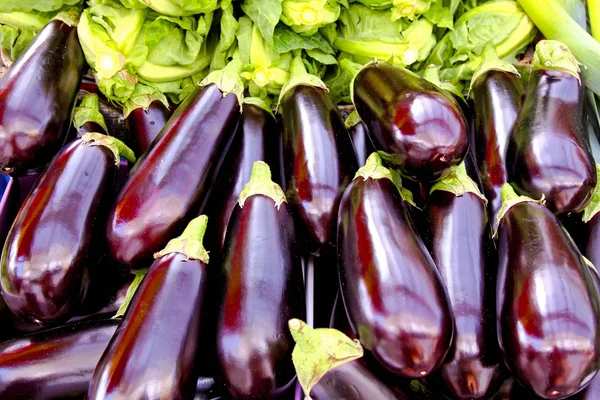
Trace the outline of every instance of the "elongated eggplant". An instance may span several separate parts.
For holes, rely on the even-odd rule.
[[[502,188],[503,206],[499,213],[499,269],[497,285],[497,318],[498,338],[506,363],[519,381],[545,399],[561,399],[574,394],[583,389],[596,374],[600,366],[600,299],[582,255],[555,216],[544,205],[527,197],[516,195],[509,183]]]
[[[432,83],[405,69],[376,62],[368,65],[358,72],[354,81],[353,101],[360,116],[367,126],[375,147],[388,154],[386,161],[401,169],[404,174],[418,181],[434,181],[452,166],[457,166],[463,159],[468,149],[469,137],[466,120],[458,104],[452,95],[440,89]]]
[[[119,324],[120,319],[80,322],[38,332],[0,344],[0,398],[19,400],[39,400],[62,399],[84,395],[88,387],[92,372]]]
[[[208,273],[208,254],[202,244],[208,218],[203,215],[191,221],[181,236],[170,241],[165,249],[156,254],[157,258],[142,281],[126,311],[122,322],[96,367],[88,392],[87,399],[139,399],[146,398],[181,399],[193,397],[197,378],[195,363],[199,339],[200,324]]]
[[[159,100],[154,100],[146,107],[141,107],[133,109],[127,116],[125,121],[130,143],[136,154],[142,155],[150,148],[152,143],[161,131],[171,115],[171,111]]]
[[[368,156],[376,150],[369,136],[368,129],[365,123],[360,118],[355,109],[346,119],[345,124],[350,134],[357,159],[358,166],[363,166],[365,163]]]
[[[280,110],[282,121],[284,148],[284,167],[288,199],[299,228],[298,234],[306,241],[306,246],[309,251],[317,252],[326,243],[334,244],[336,216],[341,195],[358,167],[351,140],[342,118],[326,87],[318,78],[306,74],[300,57],[293,60],[292,73],[311,78],[301,81],[297,78],[291,80],[294,85],[283,88],[280,100]]]
[[[65,142],[68,131],[72,111],[81,81],[85,62],[84,56],[78,40],[76,26],[78,15],[71,10],[59,14],[57,19],[50,21],[39,33],[28,48],[10,68],[0,81],[0,169],[8,173],[22,174],[42,167],[47,164]]]
[[[398,375],[410,378],[421,378],[430,374],[440,366],[450,347],[454,330],[448,296],[443,286],[440,275],[428,251],[418,235],[408,214],[404,201],[410,199],[407,190],[400,187],[400,177],[394,172],[384,167],[378,154],[374,152],[346,190],[341,201],[338,219],[338,265],[344,303],[354,330],[364,347],[369,350],[382,365]]]
[[[522,109],[509,142],[506,158],[509,181],[516,184],[516,191],[539,199],[544,194],[548,208],[556,214],[564,214],[581,211],[588,203],[597,180],[584,118],[585,89],[580,80],[578,63],[565,45],[559,42],[543,40],[537,43],[532,71]]]
[[[304,317],[304,300],[301,264],[295,248],[294,224],[283,192],[280,187],[271,180],[270,169],[266,163],[257,160],[254,164],[249,183],[245,187],[230,219],[224,248],[223,267],[227,281],[217,331],[217,353],[225,387],[234,398],[266,398],[278,387],[284,386],[294,377],[294,371],[291,358],[293,342],[287,327],[288,320],[293,317]]]
[[[433,259],[439,270],[448,293],[454,317],[455,331],[452,347],[441,368],[427,381],[443,383],[438,385],[454,399],[488,399],[500,386],[502,356],[498,347],[495,325],[494,293],[496,269],[486,263],[492,260],[489,255],[491,236],[485,206],[485,199],[474,182],[467,174],[464,162],[435,184],[431,189],[426,209],[429,233],[427,242]]]
[[[21,318],[43,325],[59,322],[70,317],[81,304],[88,285],[88,263],[93,263],[97,256],[98,246],[93,246],[94,242],[102,238],[102,226],[106,218],[121,153],[128,158],[134,157],[131,151],[118,140],[98,133],[89,133],[64,148],[47,167],[21,208],[7,237],[0,262],[0,283],[2,294],[9,308]]]
[[[503,184],[507,183],[508,175],[506,169],[506,151],[513,128],[518,117],[524,91],[523,84],[516,68],[508,63],[497,61],[488,61],[481,66],[472,79],[470,94],[474,117],[474,147],[478,168],[483,186],[484,193],[488,201],[488,209],[490,217],[494,219],[502,203],[500,192]]]
[[[147,265],[154,253],[164,247],[169,239],[180,233],[189,221],[200,212],[222,156],[234,134],[240,118],[240,91],[243,86],[239,77],[241,62],[234,60],[223,70],[211,73],[202,84],[176,111],[164,127],[157,142],[134,169],[121,191],[107,223],[107,237],[111,254],[116,260],[133,268]]]
[[[249,181],[254,161],[265,161],[273,172],[273,179],[277,184],[281,184],[279,161],[281,138],[276,121],[267,106],[256,98],[244,99],[242,118],[213,187],[207,212],[212,222],[208,232],[214,232],[214,239],[218,239],[218,243],[213,247],[220,250],[224,244],[227,227],[230,217],[236,205],[244,185]]]

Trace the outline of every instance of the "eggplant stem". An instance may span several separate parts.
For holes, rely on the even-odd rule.
[[[543,70],[551,70],[562,71],[570,74],[577,78],[581,85],[581,81],[579,63],[575,57],[564,43],[554,40],[541,40],[536,46],[533,58],[532,71]]]
[[[373,152],[367,159],[364,166],[360,168],[355,175],[354,180],[361,178],[365,181],[368,179],[378,180],[379,179],[388,179],[396,186],[402,199],[416,208],[413,198],[412,193],[407,189],[402,186],[402,179],[398,171],[384,166],[381,155],[377,152]]]
[[[540,200],[536,200],[526,196],[518,196],[511,184],[506,182],[502,187],[501,191],[502,205],[498,212],[496,216],[496,221],[494,221],[493,234],[493,238],[497,237],[499,226],[502,219],[509,209],[518,204],[525,202],[531,202],[543,205],[545,204],[545,197],[543,194]]]
[[[164,249],[154,254],[154,258],[160,258],[172,253],[180,253],[184,255],[189,259],[198,260],[205,264],[209,264],[209,255],[205,248],[204,249],[203,241],[206,231],[208,222],[208,218],[206,215],[202,215],[190,221],[182,234],[176,238],[170,240]]]
[[[463,161],[461,164],[453,168],[441,178],[434,183],[429,192],[431,194],[436,191],[444,191],[452,193],[457,197],[461,197],[466,193],[472,193],[479,197],[486,205],[488,201],[480,191],[475,182],[471,179],[467,173],[466,166]]]
[[[103,146],[109,149],[113,154],[115,158],[115,165],[120,165],[120,156],[122,156],[130,162],[135,162],[136,158],[134,152],[124,143],[118,139],[113,137],[96,132],[89,132],[84,134],[81,139],[83,143],[89,146]]]
[[[249,182],[244,186],[239,197],[238,202],[239,206],[243,209],[245,202],[249,197],[257,195],[262,195],[273,200],[277,209],[279,209],[282,203],[287,202],[284,192],[278,184],[272,181],[270,168],[265,162],[261,161],[254,162]]]
[[[76,129],[80,130],[82,126],[89,122],[93,122],[101,126],[105,131],[100,133],[109,133],[103,116],[100,112],[98,94],[90,93],[84,96],[78,107],[74,108],[73,119],[73,124]]]

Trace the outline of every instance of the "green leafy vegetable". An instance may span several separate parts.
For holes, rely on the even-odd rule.
[[[0,2],[0,13],[5,13],[17,11],[21,12],[40,11],[44,12],[55,11],[67,6],[81,5],[85,1],[81,0],[4,0]]]
[[[282,0],[282,8],[281,21],[292,28],[296,32],[305,35],[312,35],[316,33],[318,29],[328,24],[334,23],[339,18],[341,10],[341,4],[336,0]]]
[[[269,43],[273,43],[273,37],[275,28],[279,21],[282,11],[282,0],[245,0],[241,6],[244,12],[258,27],[265,40]]]
[[[141,7],[146,6],[161,14],[168,16],[190,16],[203,13],[210,13],[218,9],[218,0],[138,0]],[[126,0],[130,3],[132,3],[136,0]],[[132,5],[128,7],[133,7]]]

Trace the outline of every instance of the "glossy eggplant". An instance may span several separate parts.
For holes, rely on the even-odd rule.
[[[442,382],[438,386],[452,398],[459,399],[487,399],[496,391],[501,383],[501,367],[502,357],[498,347],[495,325],[494,293],[496,273],[496,268],[489,263],[492,259],[488,253],[491,249],[491,239],[484,199],[474,181],[467,175],[465,166],[462,164],[456,169],[432,187],[425,212],[428,219],[427,225],[429,232],[427,243],[433,259],[439,270],[448,293],[454,317],[455,331],[452,347],[441,368],[427,382]]]
[[[22,318],[41,325],[59,322],[71,316],[81,304],[88,285],[88,264],[93,264],[101,247],[93,244],[102,239],[102,229],[108,210],[118,167],[119,151],[128,157],[127,148],[120,148],[117,140],[101,134],[93,133],[73,142],[62,149],[45,170],[21,208],[6,240],[0,262],[1,292],[8,306],[14,313]]]
[[[165,249],[156,254],[157,258],[142,281],[126,311],[122,322],[96,367],[87,395],[87,399],[141,399],[146,398],[181,399],[194,397],[197,375],[195,364],[199,341],[204,294],[208,280],[208,255],[202,244],[207,222],[207,216],[201,216],[191,221],[181,236],[170,241]]]
[[[280,111],[282,120],[284,159],[284,170],[286,182],[286,193],[299,228],[298,233],[306,242],[307,251],[316,252],[325,244],[335,243],[335,224],[339,201],[344,190],[352,178],[358,167],[351,140],[339,111],[325,87],[308,84],[298,84],[284,90],[280,100]]]
[[[398,175],[384,167],[378,154],[374,152],[346,190],[341,201],[338,219],[338,265],[344,303],[354,330],[364,347],[369,350],[384,367],[401,376],[409,378],[422,378],[436,370],[442,363],[450,347],[454,330],[449,301],[439,273],[429,253],[415,229],[406,209],[406,190],[399,185],[400,179]]]
[[[488,201],[488,211],[491,218],[493,220],[501,206],[500,190],[507,181],[508,177],[506,169],[506,151],[511,134],[520,110],[524,91],[521,79],[517,71],[512,65],[495,62],[488,62],[483,64],[474,77],[471,87],[470,94],[474,123],[474,148],[485,195]]]
[[[0,169],[6,173],[23,174],[42,167],[47,164],[65,142],[70,124],[71,114],[79,88],[85,64],[84,56],[78,40],[75,23],[67,23],[68,19],[64,21],[57,19],[50,21],[38,34],[29,47],[9,69],[0,81]]]
[[[5,342],[0,345],[0,398],[18,400],[38,400],[61,399],[82,396],[86,393],[93,370],[120,322],[119,318],[105,320],[80,322],[42,331]]]
[[[459,165],[468,150],[469,134],[466,120],[457,101],[449,94],[423,78],[403,68],[392,66],[385,63],[372,63],[362,69],[355,77],[354,84],[353,102],[361,118],[366,124],[376,149],[389,154],[385,160],[402,170],[404,174],[416,180],[429,182],[435,180],[451,167]]]
[[[240,106],[237,95],[233,92],[225,94],[216,83],[207,83],[196,90],[176,111],[166,124],[153,146],[134,168],[118,197],[107,223],[107,239],[112,256],[118,261],[133,268],[148,266],[153,254],[165,246],[169,239],[180,233],[188,222],[200,212],[223,154],[234,135],[240,118]],[[233,68],[236,64],[228,64]]]
[[[358,166],[363,166],[365,163],[368,156],[376,150],[369,136],[368,129],[365,123],[361,120],[356,111],[353,111],[348,117],[345,122],[347,128],[351,137],[357,160]]]
[[[557,215],[581,211],[589,201],[597,180],[595,168],[584,118],[585,89],[580,80],[578,63],[563,43],[552,41],[540,41],[536,47],[532,71],[522,109],[509,142],[506,158],[509,181],[515,184],[516,191],[535,198],[545,197],[548,208]]]
[[[295,248],[295,237],[293,220],[283,192],[279,186],[272,182],[268,165],[258,160],[254,164],[250,181],[246,186],[230,219],[224,248],[223,267],[226,278],[226,284],[217,331],[217,353],[225,387],[235,399],[266,398],[277,388],[288,384],[295,374],[291,358],[293,343],[287,324],[292,317],[304,318],[304,299],[301,264]]]
[[[541,397],[548,399],[562,399],[583,389],[600,369],[600,299],[581,253],[551,211],[537,201],[524,197],[518,197],[510,185],[506,184],[502,189],[503,207],[499,214],[501,218],[498,229],[499,267],[497,286],[497,321],[498,337],[505,361],[517,379]]]
[[[126,118],[125,121],[129,142],[136,153],[140,155],[146,152],[150,148],[152,143],[161,131],[171,115],[171,111],[160,100],[153,100],[146,109],[142,107],[133,109]]]

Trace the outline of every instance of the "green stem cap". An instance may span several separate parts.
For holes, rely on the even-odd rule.
[[[526,196],[521,196],[517,195],[514,189],[509,183],[505,183],[502,187],[501,191],[502,205],[496,216],[496,220],[494,224],[494,230],[493,237],[497,236],[498,229],[501,221],[511,207],[524,202],[531,202],[536,203],[542,205],[545,203],[545,196],[542,195],[542,197],[539,201]]]
[[[290,319],[288,325],[292,336],[296,344],[292,353],[292,360],[300,383],[305,394],[305,399],[310,399],[310,391],[328,371],[363,356],[364,351],[359,341],[351,339],[338,330],[326,328],[313,329],[304,322],[298,319]]]
[[[80,6],[74,6],[65,9],[56,14],[53,19],[59,20],[72,27],[76,26],[79,22],[81,14],[84,9]]]
[[[472,193],[478,196],[482,200],[484,204],[487,204],[487,200],[483,194],[482,194],[474,181],[467,174],[465,163],[463,161],[461,164],[453,168],[440,179],[436,181],[430,190],[430,194],[436,191],[444,191],[452,193],[457,197],[461,197],[466,193]]]
[[[136,159],[134,152],[123,142],[116,138],[95,132],[89,132],[84,134],[81,139],[84,144],[90,146],[105,146],[115,155],[115,164],[119,166],[120,160],[120,156],[122,156],[129,161],[133,163]]]
[[[376,179],[388,179],[395,185],[399,192],[402,199],[412,205],[416,207],[411,192],[402,186],[402,180],[399,173],[396,170],[390,169],[384,166],[381,156],[377,152],[373,152],[367,159],[364,166],[359,169],[355,175],[354,180],[361,178],[365,181],[368,179],[378,180]]]
[[[206,86],[213,83],[222,91],[224,98],[227,94],[232,93],[236,96],[241,107],[243,102],[244,84],[242,78],[242,72],[244,65],[240,59],[232,59],[223,69],[211,72],[208,76],[201,81],[200,86]]]
[[[308,73],[304,65],[304,62],[301,55],[296,55],[292,61],[290,68],[290,79],[282,88],[279,98],[279,104],[286,93],[299,85],[313,86],[327,91],[329,90],[323,81],[318,77]]]
[[[79,106],[74,109],[73,118],[73,125],[78,130],[85,124],[89,122],[93,122],[104,128],[104,133],[109,133],[103,116],[100,112],[99,103],[99,97],[95,94],[90,93],[85,95],[79,105]]]
[[[584,223],[589,222],[600,210],[600,164],[596,163],[597,184],[592,194],[592,197],[590,201],[583,211],[582,219]]]
[[[260,108],[264,110],[270,114],[273,118],[275,118],[271,109],[270,104],[270,98],[266,97],[265,98],[259,97],[245,97],[243,101],[245,105],[246,104],[251,104]]]
[[[239,206],[243,208],[245,201],[250,197],[256,195],[262,195],[272,199],[275,203],[275,206],[278,210],[282,203],[287,202],[284,192],[279,185],[272,181],[270,168],[265,162],[261,161],[254,162],[249,182],[244,186],[239,197],[238,202]]]
[[[198,260],[205,264],[209,264],[209,256],[203,245],[203,241],[206,231],[208,221],[208,217],[205,215],[201,215],[191,221],[180,236],[170,240],[164,249],[154,254],[154,258],[160,258],[172,253],[180,253],[184,255],[189,259],[193,259]]]
[[[580,70],[578,61],[565,44],[561,42],[553,40],[541,40],[536,46],[533,58],[532,67],[532,71],[541,70],[553,70],[566,72],[577,78],[581,85],[581,79],[579,74]]]
[[[348,116],[345,121],[345,125],[347,129],[349,129],[355,126],[362,121],[356,109],[354,109]]]

